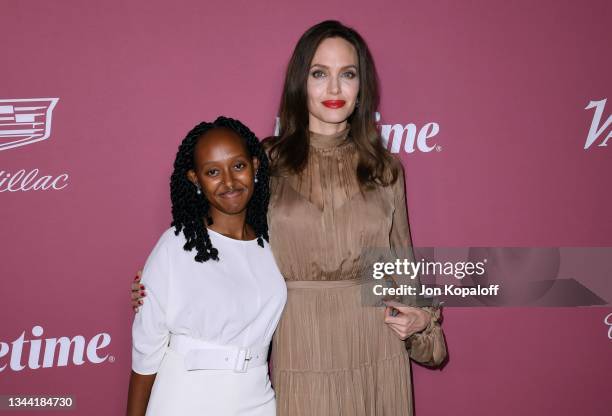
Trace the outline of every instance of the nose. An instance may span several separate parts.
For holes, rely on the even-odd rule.
[[[334,95],[336,95],[340,93],[340,80],[339,76],[331,76],[329,77],[328,88],[328,93]]]
[[[234,186],[235,179],[233,170],[230,168],[223,170],[223,175],[222,179],[225,186],[229,188],[233,188]]]

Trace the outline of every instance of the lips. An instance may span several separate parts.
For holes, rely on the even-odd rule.
[[[346,103],[346,101],[342,100],[327,100],[322,102],[323,105],[329,108],[336,109],[343,107]]]
[[[240,189],[238,190],[232,190],[224,192],[218,195],[222,198],[226,198],[229,199],[237,197],[241,195],[242,194],[244,190]]]

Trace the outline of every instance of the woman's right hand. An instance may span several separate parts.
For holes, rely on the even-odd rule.
[[[140,307],[143,303],[143,299],[146,295],[145,289],[144,285],[139,282],[142,276],[142,270],[139,270],[131,286],[131,293],[132,307],[135,313],[137,313]]]

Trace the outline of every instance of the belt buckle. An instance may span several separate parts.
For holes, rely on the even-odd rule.
[[[251,350],[248,348],[240,348],[237,355],[236,362],[234,367],[234,371],[238,373],[246,373],[248,368],[249,361],[252,359]]]

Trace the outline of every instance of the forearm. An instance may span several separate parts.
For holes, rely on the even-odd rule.
[[[127,416],[144,416],[146,411],[152,387],[155,380],[156,374],[148,375],[142,375],[132,371],[130,378],[128,398],[127,409]]]

